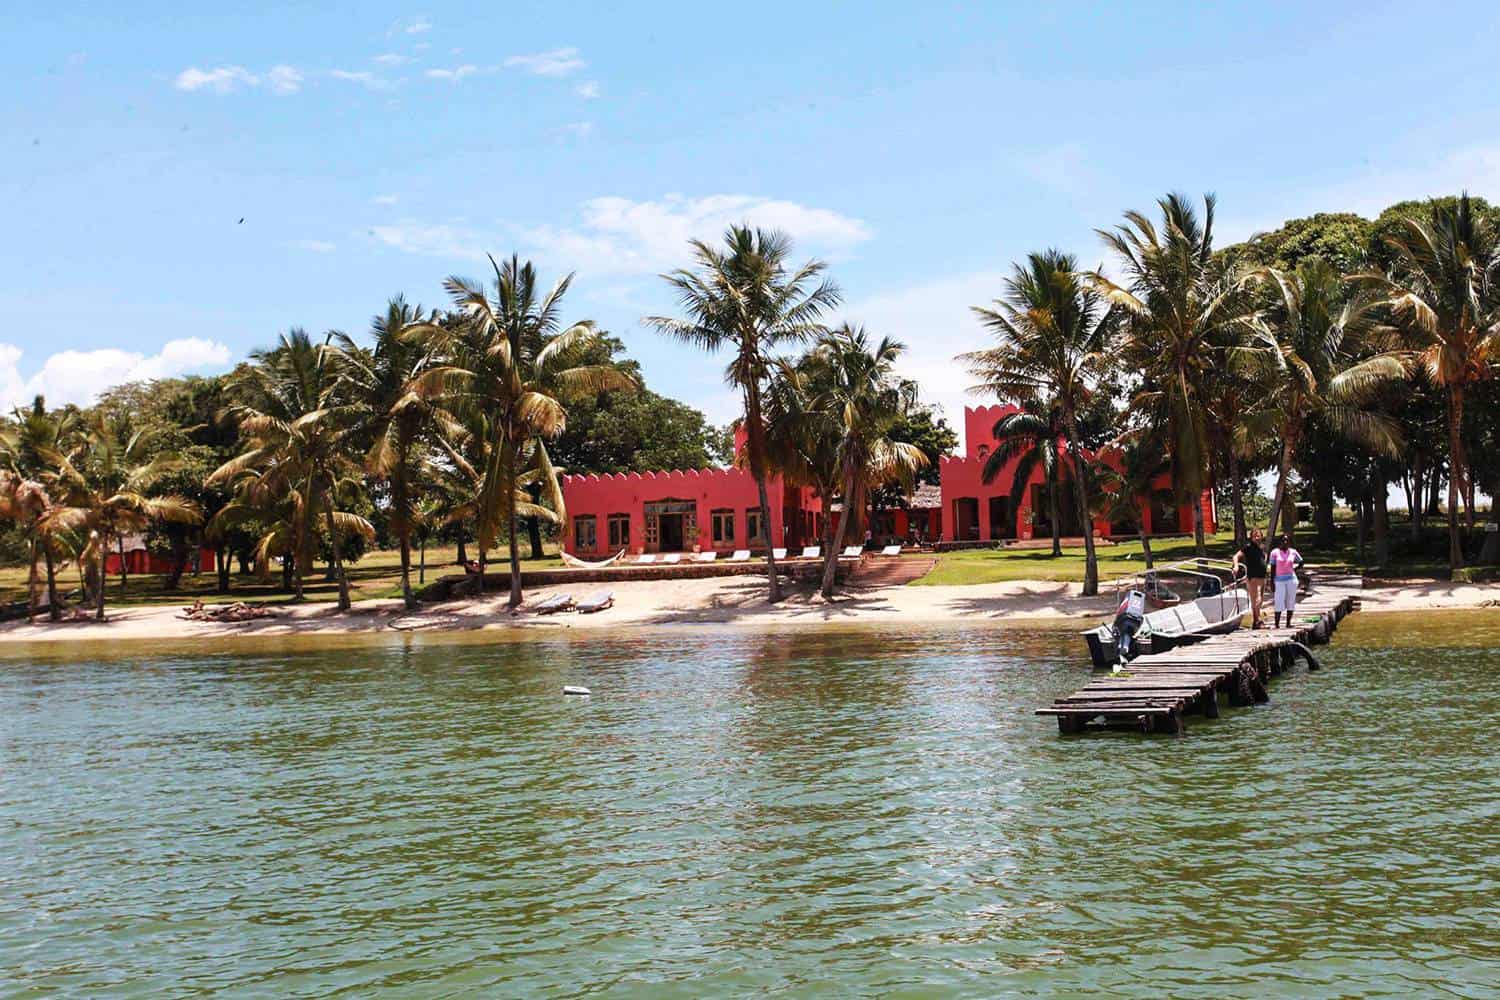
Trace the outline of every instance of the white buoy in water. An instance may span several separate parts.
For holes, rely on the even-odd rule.
[[[591,695],[590,689],[582,686],[564,686],[563,691],[565,695],[587,696]]]

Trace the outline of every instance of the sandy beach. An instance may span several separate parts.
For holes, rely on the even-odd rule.
[[[1025,581],[957,586],[892,586],[849,589],[827,603],[809,589],[795,590],[777,606],[766,602],[763,576],[623,582],[607,586],[545,587],[528,591],[526,603],[516,614],[505,609],[505,594],[427,606],[408,614],[397,600],[358,602],[350,612],[340,613],[333,604],[274,605],[274,617],[243,622],[206,622],[185,619],[179,607],[128,607],[109,610],[106,622],[27,623],[23,620],[0,624],[0,644],[78,640],[188,640],[204,637],[224,637],[478,631],[608,630],[637,627],[697,625],[763,629],[789,626],[922,624],[1085,623],[1106,616],[1114,607],[1112,598],[1083,598],[1076,583]],[[1392,581],[1365,588],[1364,612],[1500,607],[1500,586],[1424,581]],[[530,608],[555,592],[567,591],[577,599],[603,588],[614,592],[615,606],[597,614],[537,614]]]

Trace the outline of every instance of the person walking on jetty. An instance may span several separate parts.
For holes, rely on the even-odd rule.
[[[1248,595],[1251,607],[1253,629],[1259,629],[1264,627],[1261,613],[1264,585],[1267,573],[1266,555],[1262,547],[1263,535],[1259,529],[1252,529],[1247,543],[1234,553],[1232,562],[1235,575],[1243,574],[1246,578]]]
[[[1284,533],[1279,536],[1278,546],[1270,552],[1270,566],[1273,578],[1275,622],[1277,628],[1281,627],[1282,614],[1286,614],[1286,624],[1290,626],[1296,603],[1297,581],[1296,570],[1304,563],[1300,553],[1291,546],[1290,536]]]

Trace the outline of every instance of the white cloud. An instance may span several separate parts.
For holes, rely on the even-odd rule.
[[[190,92],[206,89],[218,94],[229,94],[241,87],[257,87],[261,81],[259,77],[240,66],[228,65],[205,70],[190,67],[180,72],[174,80],[174,85],[177,89]]]
[[[370,90],[381,91],[391,89],[393,82],[368,71],[352,71],[335,69],[328,72],[330,77],[344,81],[356,83]]]
[[[428,69],[425,74],[430,78],[456,83],[465,78],[478,72],[478,67],[472,64],[466,64],[450,69]]]
[[[180,72],[174,79],[174,87],[187,93],[204,90],[221,95],[230,94],[242,88],[253,89],[264,86],[272,93],[278,96],[288,96],[300,91],[304,77],[302,72],[293,66],[278,64],[261,76],[241,66],[233,65],[218,66],[207,70],[191,67]]]
[[[371,199],[374,204],[390,206],[397,204],[398,200],[398,196],[393,194],[384,194],[375,196]]]
[[[584,99],[595,99],[601,97],[601,91],[600,84],[596,81],[586,81],[578,84],[574,89],[575,94]]]
[[[505,59],[504,64],[507,68],[517,68],[532,75],[545,76],[566,76],[586,67],[587,63],[580,57],[579,49],[573,47],[566,47],[533,54],[515,55]]]
[[[378,241],[396,249],[417,255],[477,260],[485,260],[485,249],[494,243],[493,239],[463,224],[427,224],[408,219],[395,223],[368,227],[369,231]]]
[[[981,327],[970,307],[988,304],[1002,293],[1006,272],[984,271],[946,277],[849,302],[840,312],[840,316],[865,327],[874,336],[890,336],[905,343],[908,349],[899,367],[902,374],[919,382],[924,400],[939,405],[957,431],[962,435],[964,406],[993,402],[967,393],[972,381],[967,371],[954,361],[955,355],[988,345],[991,336]]]
[[[284,96],[296,93],[300,90],[304,75],[294,67],[285,64],[272,67],[267,73],[266,78],[267,85],[274,95]]]
[[[432,22],[425,16],[416,16],[397,21],[388,32],[388,36],[400,34],[414,35],[426,33],[432,29]]]
[[[480,227],[460,220],[435,224],[412,219],[368,228],[378,241],[407,253],[483,261],[485,249],[514,246],[552,267],[594,275],[652,275],[687,262],[687,241],[698,237],[716,241],[728,226],[738,223],[786,231],[796,242],[799,255],[808,256],[845,252],[873,235],[865,222],[829,210],[754,196],[721,194],[692,199],[672,193],[657,201],[636,201],[619,197],[596,198],[581,204],[577,220],[569,225],[521,225],[507,222]]]
[[[564,125],[561,130],[566,134],[579,139],[583,139],[592,134],[594,124],[590,121],[579,121]]]
[[[398,66],[403,65],[410,61],[409,57],[396,53],[384,53],[373,57],[373,61],[379,64],[387,66]]]
[[[336,244],[330,241],[311,239],[293,240],[290,245],[295,248],[317,253],[332,253],[337,249]]]
[[[158,353],[151,355],[111,348],[88,351],[62,351],[49,356],[39,370],[30,376],[23,375],[18,366],[24,352],[16,345],[0,343],[0,409],[9,410],[12,406],[28,404],[35,395],[45,395],[49,406],[60,406],[70,403],[89,406],[105,389],[128,382],[154,379],[223,368],[230,364],[231,352],[224,344],[200,338],[185,338],[166,342]]]

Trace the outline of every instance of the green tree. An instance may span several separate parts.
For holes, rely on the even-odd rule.
[[[1268,267],[1255,274],[1270,290],[1275,301],[1258,341],[1268,362],[1271,405],[1260,420],[1281,442],[1276,489],[1270,511],[1269,536],[1274,539],[1291,469],[1309,420],[1316,420],[1330,431],[1382,454],[1397,455],[1402,442],[1399,427],[1374,405],[1382,389],[1406,377],[1405,361],[1391,352],[1368,354],[1370,347],[1382,343],[1388,332],[1379,319],[1379,298],[1368,294],[1347,295],[1342,275],[1322,257],[1310,257],[1291,273]]]
[[[545,443],[563,433],[568,417],[560,396],[634,387],[631,376],[609,364],[573,364],[576,352],[585,351],[599,337],[590,321],[571,324],[559,331],[561,302],[573,281],[571,273],[543,294],[532,265],[512,256],[503,266],[490,259],[495,276],[493,297],[482,284],[452,276],[444,283],[462,317],[461,322],[432,324],[424,330],[427,341],[443,358],[415,381],[416,390],[427,398],[442,398],[459,419],[476,410],[485,413],[486,455],[474,511],[478,532],[482,589],[485,553],[496,544],[502,527],[508,539],[511,583],[509,606],[515,608],[523,602],[516,517],[544,515],[542,507],[517,498],[526,472],[550,503],[559,520],[566,518],[560,486]]]
[[[1364,283],[1381,295],[1417,348],[1420,366],[1445,395],[1449,466],[1448,497],[1449,563],[1454,572],[1465,564],[1458,522],[1458,497],[1468,495],[1468,465],[1463,430],[1466,393],[1493,374],[1494,359],[1500,355],[1500,227],[1465,194],[1452,208],[1435,204],[1427,218],[1405,218],[1397,231],[1384,239],[1392,260],[1393,277],[1374,272],[1361,276]]]
[[[997,445],[987,458],[981,472],[982,482],[992,484],[1011,461],[1015,460],[1009,496],[1011,510],[1022,508],[1030,481],[1040,471],[1044,482],[1050,523],[1053,557],[1061,555],[1060,493],[1062,464],[1060,443],[1065,439],[1065,423],[1061,409],[1049,402],[1032,397],[1024,399],[1019,409],[1002,416],[995,424],[992,433]]]
[[[1097,503],[1100,513],[1113,523],[1125,523],[1135,528],[1142,547],[1146,568],[1153,568],[1154,559],[1142,511],[1156,501],[1171,500],[1171,490],[1162,488],[1157,485],[1162,476],[1171,470],[1164,446],[1159,436],[1143,428],[1124,434],[1107,459],[1097,464]]]
[[[1202,219],[1182,194],[1172,193],[1158,201],[1162,217],[1160,229],[1143,212],[1126,212],[1124,225],[1098,234],[1115,254],[1124,280],[1118,283],[1096,270],[1087,277],[1107,301],[1128,313],[1127,334],[1131,350],[1153,379],[1154,389],[1137,397],[1135,406],[1164,413],[1169,430],[1174,479],[1180,498],[1191,503],[1197,553],[1206,556],[1201,495],[1209,479],[1210,436],[1205,388],[1207,376],[1219,362],[1222,344],[1241,342],[1255,332],[1255,311],[1233,260],[1213,250],[1214,196],[1205,195]]]
[[[726,233],[722,250],[697,239],[690,242],[697,270],[680,269],[664,276],[678,297],[685,318],[647,317],[644,322],[670,337],[712,353],[727,349],[732,353],[725,373],[726,381],[742,394],[747,466],[758,487],[763,540],[766,550],[770,601],[779,601],[781,594],[769,532],[768,464],[762,398],[771,372],[773,352],[780,346],[805,340],[822,332],[819,317],[840,300],[836,285],[820,277],[826,266],[815,259],[790,268],[791,240],[783,233],[733,225]]]
[[[846,325],[821,337],[813,354],[813,408],[827,414],[837,437],[835,452],[844,502],[833,544],[827,548],[821,592],[825,598],[832,597],[840,545],[847,539],[852,512],[864,510],[870,485],[896,480],[909,486],[916,470],[926,464],[926,458],[917,446],[891,441],[889,431],[916,400],[916,385],[895,376],[894,367],[905,346],[886,337],[873,346],[863,330]]]
[[[432,318],[397,295],[371,323],[373,347],[363,347],[344,334],[338,334],[341,389],[355,441],[365,449],[364,464],[367,473],[389,485],[389,527],[399,546],[402,598],[408,610],[416,605],[410,582],[412,536],[417,515],[417,495],[424,480],[431,478],[432,470],[424,438],[451,422],[451,417],[413,387],[434,360],[422,334],[431,328]]]
[[[974,312],[999,341],[996,347],[960,356],[979,383],[971,391],[992,394],[1002,402],[1057,413],[1071,466],[1077,512],[1084,539],[1086,563],[1083,595],[1098,594],[1098,566],[1090,515],[1088,479],[1078,418],[1104,372],[1110,317],[1100,294],[1080,278],[1075,257],[1053,250],[1031,254],[1024,265],[1016,265],[1005,285],[1005,295],[990,308],[975,307]]]
[[[56,586],[56,570],[58,559],[66,548],[67,532],[50,532],[45,529],[51,523],[45,516],[55,504],[49,489],[55,481],[56,468],[52,458],[65,452],[78,422],[77,410],[48,411],[43,397],[36,395],[30,408],[13,410],[13,422],[0,433],[0,464],[12,477],[18,494],[11,497],[17,515],[30,515],[39,498],[34,491],[39,488],[45,497],[44,508],[33,521],[29,517],[16,522],[23,527],[31,560],[30,572],[34,578],[36,557],[39,550],[45,565],[49,620],[58,621],[62,617]],[[28,613],[34,616],[35,596]]]

